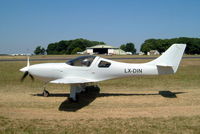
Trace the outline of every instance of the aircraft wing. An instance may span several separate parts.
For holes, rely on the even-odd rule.
[[[58,79],[51,81],[50,82],[50,83],[65,84],[69,84],[84,83],[97,82],[97,80],[93,80],[79,77],[67,77],[59,79]]]

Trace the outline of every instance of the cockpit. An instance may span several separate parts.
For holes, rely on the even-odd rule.
[[[74,59],[72,59],[66,62],[66,64],[73,66],[82,66],[89,67],[95,58],[97,56],[93,56],[89,55],[91,56],[81,56]]]

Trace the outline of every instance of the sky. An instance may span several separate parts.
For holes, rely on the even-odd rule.
[[[180,37],[200,37],[200,0],[0,0],[0,53],[32,53],[37,46],[47,47],[49,43],[57,42],[61,40],[69,40],[79,38],[84,38],[89,40],[102,41],[109,45],[118,47],[122,44],[130,42],[133,42],[139,51],[141,45],[146,39],[153,38],[163,38],[161,39]]]

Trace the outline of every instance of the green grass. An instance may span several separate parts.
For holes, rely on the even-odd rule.
[[[32,94],[37,94],[42,92],[43,83],[37,80],[32,83],[29,77],[22,83],[20,82],[20,78],[23,74],[18,70],[26,65],[26,62],[0,62],[0,133],[10,134],[47,133],[100,133],[137,133],[141,134],[152,133],[152,134],[159,133],[200,133],[200,70],[200,59],[184,59],[178,71],[175,75],[132,77],[123,78],[99,82],[100,92],[106,94],[106,96],[98,97],[92,102],[85,106],[75,112],[63,111],[58,111],[61,104],[65,102],[67,96],[61,97],[46,97],[32,96]],[[69,93],[69,86],[67,85],[48,84],[47,89],[52,93]],[[159,91],[169,91],[174,92],[183,92],[180,94],[176,94],[177,98],[165,98],[158,94]],[[144,62],[148,60],[126,60],[125,62]],[[42,63],[40,62],[31,62],[31,64]],[[65,105],[69,107],[73,105]],[[74,107],[79,106],[81,105],[75,105]],[[117,94],[115,96],[111,94]]]

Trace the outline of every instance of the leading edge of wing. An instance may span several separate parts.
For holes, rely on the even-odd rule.
[[[65,84],[69,84],[84,83],[96,82],[99,80],[94,80],[82,78],[76,77],[64,77],[66,78],[62,78],[50,81],[50,83]]]

